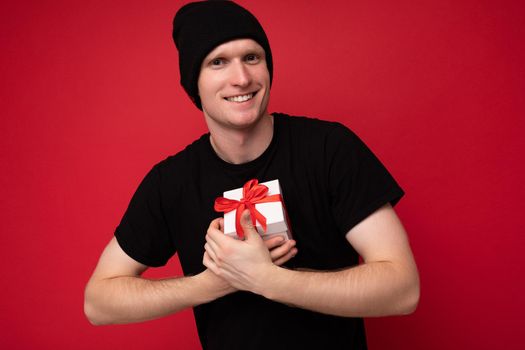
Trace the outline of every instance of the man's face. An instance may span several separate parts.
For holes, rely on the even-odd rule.
[[[252,126],[266,114],[269,99],[270,79],[265,58],[265,51],[258,43],[251,39],[238,39],[220,45],[210,52],[203,61],[198,81],[198,88],[204,114],[210,130],[216,128],[244,129]]]

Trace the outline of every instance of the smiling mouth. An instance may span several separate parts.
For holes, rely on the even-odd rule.
[[[245,102],[252,99],[256,94],[258,92],[254,92],[254,93],[245,94],[243,95],[239,95],[235,96],[227,97],[224,99],[230,102],[236,102],[238,103]]]

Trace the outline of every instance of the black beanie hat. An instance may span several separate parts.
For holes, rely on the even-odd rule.
[[[179,63],[181,84],[189,96],[198,108],[202,110],[201,103],[198,92],[198,79],[202,62],[207,55],[216,47],[226,42],[236,39],[247,38],[252,39],[262,46],[265,51],[266,61],[271,83],[273,76],[273,65],[271,51],[267,37],[262,27],[256,18],[248,11],[232,1],[202,1],[187,4],[180,8],[176,14],[173,23],[173,31],[172,35],[176,46],[179,52]]]

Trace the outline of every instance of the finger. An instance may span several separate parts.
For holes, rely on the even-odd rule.
[[[215,239],[216,236],[223,235],[222,231],[220,229],[220,219],[222,218],[217,218],[213,220],[212,220],[207,230],[207,231],[206,239],[208,240],[208,238]]]
[[[209,229],[214,228],[212,229],[221,230],[222,227],[221,222],[222,221],[224,220],[221,218],[217,218],[213,220],[212,220],[209,226]]]
[[[246,237],[248,240],[251,236],[253,240],[257,236],[258,238],[262,240],[259,235],[254,226],[252,222],[250,213],[248,209],[245,209],[241,216],[241,225],[243,228]]]
[[[219,245],[214,237],[216,237],[212,234],[208,233],[205,237],[206,242],[205,243],[209,244],[214,251],[216,252],[220,249],[220,245]]]
[[[221,229],[220,228],[220,221],[223,219],[219,218],[214,220],[213,220],[209,227],[207,231],[206,237],[206,241],[210,242],[214,242],[218,245],[221,246],[225,244],[229,241],[233,239],[232,237],[225,235]]]
[[[287,241],[280,246],[271,250],[270,251],[270,255],[272,259],[272,261],[274,261],[286,255],[295,245],[295,241]]]
[[[205,248],[205,252],[211,260],[213,260],[214,263],[218,263],[219,261],[219,260],[215,251],[214,252],[213,244],[209,242],[207,242],[204,247]]]
[[[268,249],[270,250],[283,244],[284,240],[285,239],[281,236],[276,236],[278,237],[273,237],[264,241],[265,244]]]
[[[203,265],[207,267],[209,269],[216,274],[218,273],[218,269],[217,267],[207,253],[206,251],[203,256]]]
[[[286,255],[272,262],[276,265],[281,265],[285,263],[295,256],[296,255],[298,251],[297,248],[292,248]]]

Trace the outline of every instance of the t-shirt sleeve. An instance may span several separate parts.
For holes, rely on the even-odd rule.
[[[383,205],[389,202],[393,207],[405,193],[380,161],[364,143],[360,140],[358,136],[341,124],[337,124],[327,139],[326,145],[328,164],[328,180],[330,188],[332,209],[335,219],[342,233],[345,234],[352,228]]]
[[[141,183],[133,196],[123,217],[115,232],[115,236],[119,244],[126,254],[135,260],[145,265],[153,267],[161,266],[165,265],[171,256],[175,253],[175,249],[163,211],[162,204],[160,176],[158,166],[156,166],[148,173]]]

